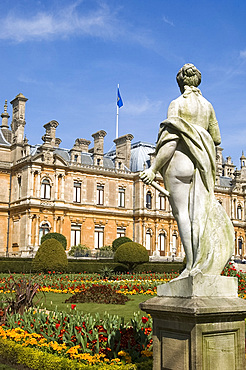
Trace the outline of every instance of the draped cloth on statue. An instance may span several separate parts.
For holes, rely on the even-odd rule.
[[[192,271],[202,271],[203,274],[220,274],[233,253],[234,241],[234,228],[229,218],[224,209],[215,198],[214,193],[214,189],[216,170],[216,159],[215,146],[212,138],[208,131],[198,125],[189,123],[181,117],[171,116],[161,123],[156,148],[156,152],[169,141],[176,140],[181,140],[185,149],[185,153],[194,164],[194,172],[192,181],[190,185],[189,208],[189,214],[191,225],[193,256],[193,262]],[[172,189],[170,189],[170,197],[172,197]]]

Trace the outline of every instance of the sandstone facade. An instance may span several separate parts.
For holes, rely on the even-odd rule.
[[[59,123],[53,120],[44,125],[45,132],[42,138],[43,145],[30,145],[24,134],[25,124],[25,112],[27,99],[23,94],[19,94],[11,102],[13,108],[11,126],[7,110],[7,102],[5,102],[0,134],[0,255],[30,256],[37,250],[42,235],[47,232],[60,232],[66,236],[69,250],[71,246],[81,243],[93,249],[111,244],[116,237],[125,235],[144,245],[152,256],[155,251],[170,259],[184,256],[176,222],[173,217],[168,200],[152,187],[144,184],[139,177],[140,171],[149,166],[153,159],[154,145],[141,142],[132,144],[133,136],[128,134],[114,140],[116,149],[108,153],[104,154],[104,139],[106,132],[101,130],[93,134],[94,146],[90,148],[91,140],[77,138],[72,149],[64,149],[60,147],[61,139],[56,137],[56,129]],[[217,149],[217,176],[215,192],[217,198],[222,204],[231,218],[235,229],[235,256],[242,256],[246,255],[245,244],[245,237],[246,224],[245,217],[246,157],[242,154],[240,170],[236,169],[229,156],[225,161],[222,155],[222,148]],[[161,175],[156,180],[163,186]]]

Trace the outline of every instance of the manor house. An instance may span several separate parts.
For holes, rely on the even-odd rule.
[[[161,255],[169,259],[183,258],[184,254],[176,223],[173,217],[167,197],[160,193],[151,186],[144,184],[139,177],[139,172],[150,166],[154,156],[154,145],[140,141],[133,143],[133,137],[130,133],[115,139],[115,150],[104,154],[104,139],[106,132],[102,130],[92,134],[93,144],[89,139],[77,138],[72,148],[66,149],[60,147],[61,139],[56,137],[56,129],[59,123],[54,120],[44,124],[43,144],[30,145],[24,134],[25,124],[25,111],[27,99],[21,92],[11,101],[12,109],[12,118],[10,126],[6,100],[0,129],[0,256],[33,256],[40,243],[41,236],[48,232],[59,232],[66,236],[69,250],[71,246],[81,243],[95,250],[105,245],[111,245],[113,240],[120,236],[127,236],[146,247],[150,255]],[[229,156],[224,160],[221,147],[217,147],[217,170],[215,194],[218,200],[226,210],[232,221],[235,229],[235,256],[245,256],[245,239],[246,223],[245,218],[246,158],[242,153],[240,169],[236,169]],[[156,181],[163,186],[162,179],[160,175]]]

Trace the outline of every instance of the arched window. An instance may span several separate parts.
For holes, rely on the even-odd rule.
[[[50,181],[47,179],[43,179],[41,185],[41,198],[44,199],[50,199],[51,189]]]
[[[18,178],[18,197],[21,198],[21,189],[22,183],[20,175]]]
[[[237,210],[237,219],[242,220],[242,209],[241,205],[238,205]]]
[[[242,255],[242,252],[243,242],[242,238],[239,238],[238,241],[238,254],[241,255]]]
[[[40,226],[39,231],[39,243],[40,245],[41,241],[42,236],[50,232],[50,227],[48,223],[47,222],[43,222]]]
[[[146,233],[146,241],[145,246],[148,251],[152,250],[151,249],[151,230],[147,230]]]
[[[165,251],[165,236],[164,232],[161,232],[158,237],[158,250],[159,250],[161,255],[164,255]]]
[[[172,255],[175,256],[176,256],[177,248],[177,235],[175,234],[173,234],[172,239]]]
[[[152,195],[150,191],[149,190],[146,194],[146,208],[151,209],[152,207]]]

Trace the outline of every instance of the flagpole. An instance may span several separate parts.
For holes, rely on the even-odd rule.
[[[117,108],[116,123],[116,140],[118,137],[118,129],[119,115],[119,107],[117,103]],[[117,96],[118,98],[119,85],[118,83]]]

